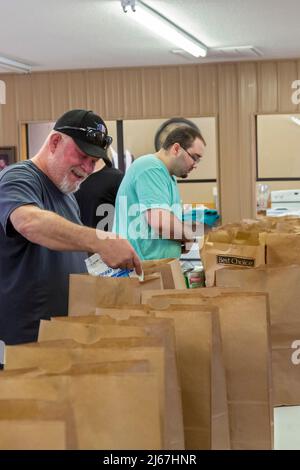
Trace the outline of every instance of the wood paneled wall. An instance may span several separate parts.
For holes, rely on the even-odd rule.
[[[150,118],[182,116],[216,116],[218,120],[218,141],[219,151],[218,172],[220,199],[223,222],[237,220],[255,216],[255,151],[256,147],[255,126],[255,113],[279,113],[300,112],[300,106],[292,103],[291,96],[293,91],[291,85],[294,80],[300,79],[300,60],[286,60],[280,61],[156,67],[149,68],[110,69],[38,73],[28,75],[10,74],[1,75],[0,79],[5,81],[7,93],[5,105],[0,105],[0,145],[20,145],[20,122],[54,120],[65,111],[72,108],[91,108],[107,120]]]

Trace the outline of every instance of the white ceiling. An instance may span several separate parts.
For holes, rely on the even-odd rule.
[[[120,0],[0,0],[0,54],[32,65],[32,71],[161,65],[214,62],[228,60],[287,58],[300,57],[300,0],[143,0],[149,5],[167,17],[211,48],[219,48],[231,46],[253,46],[261,52],[261,56],[222,54],[210,49],[207,58],[189,59],[169,52],[175,47],[144,29],[123,12]],[[9,71],[0,68],[0,72]]]

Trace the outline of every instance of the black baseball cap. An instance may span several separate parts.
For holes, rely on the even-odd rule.
[[[112,163],[107,155],[107,150],[113,139],[108,135],[107,126],[101,117],[90,110],[75,109],[67,112],[60,117],[56,122],[54,126],[54,129],[71,137],[79,148],[86,154],[95,158],[101,158],[105,161],[106,165],[111,167]]]

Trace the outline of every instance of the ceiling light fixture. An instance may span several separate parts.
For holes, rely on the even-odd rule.
[[[121,0],[122,8],[128,15],[148,29],[172,43],[181,49],[183,49],[195,57],[205,57],[207,54],[208,48],[203,44],[164,16],[140,0],[136,5],[134,0]],[[132,7],[127,9],[127,6]]]
[[[20,61],[13,60],[3,56],[0,56],[0,67],[9,68],[7,69],[13,70],[19,72],[24,72],[28,73],[31,72],[32,67],[30,65],[19,62]]]

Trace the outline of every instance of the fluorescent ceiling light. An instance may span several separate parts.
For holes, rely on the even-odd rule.
[[[181,49],[183,49],[192,55],[197,58],[206,56],[208,48],[199,41],[191,36],[158,12],[147,5],[140,0],[135,7],[135,11],[128,9],[127,14],[152,32],[153,32],[170,42],[174,44]]]
[[[10,59],[3,56],[0,56],[0,66],[2,66],[6,68],[20,72],[27,72],[27,73],[31,72],[32,67],[30,65],[22,63],[21,62]]]

